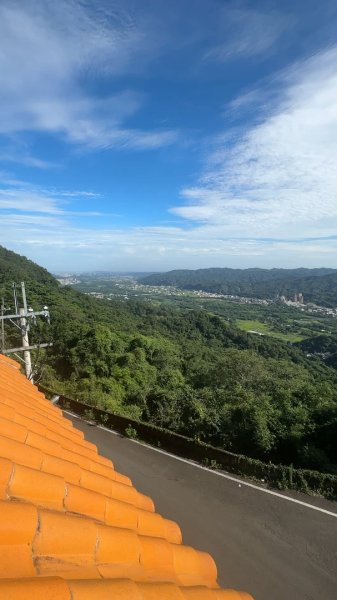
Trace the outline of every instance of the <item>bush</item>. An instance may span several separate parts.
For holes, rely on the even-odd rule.
[[[126,428],[125,429],[125,433],[128,438],[132,439],[136,439],[138,438],[138,434],[136,429],[131,426],[131,424],[128,424],[130,425]]]
[[[95,421],[95,414],[93,410],[91,409],[86,409],[83,414],[84,418],[88,421]]]
[[[61,397],[59,402],[62,407],[68,402],[72,411],[81,415],[90,420],[100,420],[114,429],[124,434],[131,439],[142,439],[151,444],[156,445],[176,454],[199,462],[211,468],[221,468],[238,475],[264,481],[268,486],[280,489],[292,489],[309,494],[323,496],[328,499],[337,500],[337,475],[329,474],[306,469],[296,469],[291,466],[268,463],[242,455],[236,454],[181,435],[160,427],[139,421],[131,421],[125,417],[96,409],[80,402]]]

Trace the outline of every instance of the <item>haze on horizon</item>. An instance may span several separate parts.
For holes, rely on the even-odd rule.
[[[54,271],[165,271],[178,268],[233,267],[336,267],[337,243],[337,8],[336,1],[287,0],[281,4],[275,0],[171,0],[115,0],[58,0],[3,0],[0,9],[0,194],[1,244]]]

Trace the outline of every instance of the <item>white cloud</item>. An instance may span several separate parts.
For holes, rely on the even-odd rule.
[[[300,244],[294,240],[266,240],[225,238],[221,227],[209,226],[194,227],[188,230],[178,227],[132,227],[128,228],[108,227],[94,228],[73,226],[67,216],[26,214],[15,215],[9,214],[5,218],[1,243],[10,248],[25,254],[42,265],[54,271],[75,270],[165,270],[176,268],[191,268],[217,266],[248,267],[259,266],[263,267],[334,266],[337,249],[337,239],[314,240],[304,240]]]
[[[0,190],[0,210],[13,210],[25,211],[54,214],[59,213],[59,207],[57,202],[54,198],[48,197],[34,190],[22,190],[16,189],[4,188]]]
[[[244,110],[248,106],[257,113],[249,129],[233,131],[217,137],[208,153],[204,175],[192,186],[182,192],[182,205],[171,209],[176,218],[173,226],[118,228],[107,219],[101,228],[95,223],[82,227],[72,225],[73,208],[89,208],[76,215],[93,216],[100,197],[91,191],[44,189],[3,175],[0,196],[2,235],[0,243],[26,254],[49,268],[134,270],[213,266],[308,266],[335,265],[337,212],[337,68],[337,46],[272,77],[267,94],[258,89],[232,102],[230,110]],[[0,40],[8,49],[7,56],[0,54],[0,68],[3,79],[0,94],[3,109],[0,115],[0,133],[31,129],[53,133],[72,143],[93,148],[117,147],[152,148],[175,141],[176,133],[169,131],[140,131],[127,126],[127,121],[142,105],[145,98],[129,90],[111,95],[103,100],[86,93],[84,82],[88,78],[121,75],[144,60],[145,26],[137,24],[127,15],[112,11],[92,15],[89,2],[37,0],[31,3],[3,2],[0,8]],[[213,58],[220,60],[251,54],[261,56],[273,47],[286,26],[283,22],[268,29],[267,21],[253,19],[252,35],[236,39],[230,38],[213,50]],[[241,12],[235,24],[248,30],[249,16]],[[258,24],[266,32],[264,40],[258,36]]]
[[[0,173],[0,213],[1,223],[4,224],[5,218],[8,220],[10,216],[8,211],[18,211],[18,215],[13,215],[13,222],[22,219],[27,223],[32,222],[38,223],[40,218],[42,225],[47,218],[46,215],[53,215],[62,216],[68,218],[74,216],[78,217],[83,216],[101,216],[101,214],[95,210],[81,210],[81,204],[84,201],[88,202],[95,208],[100,195],[90,191],[74,190],[68,190],[52,188],[44,188],[22,180],[13,179],[8,173]],[[30,215],[27,213],[36,213],[36,215]]]
[[[153,148],[171,143],[175,138],[175,131],[158,131],[148,132],[125,127],[124,121],[138,110],[144,101],[142,97],[128,90],[111,94],[102,99],[87,91],[88,82],[93,87],[98,78],[117,77],[142,65],[156,48],[157,40],[140,17],[137,21],[119,5],[108,2],[93,6],[90,1],[70,0],[38,0],[26,2],[4,0],[0,7],[0,39],[3,50],[0,54],[1,85],[0,90],[1,111],[0,116],[0,134],[27,131],[41,131],[55,134],[73,143],[93,148],[106,148],[114,146],[136,148]],[[41,162],[35,165],[41,168]]]
[[[234,8],[226,6],[223,10],[220,20],[221,30],[221,39],[210,48],[206,53],[204,58],[221,62],[243,58],[267,57],[280,38],[294,23],[294,19],[291,15],[272,10],[265,12],[256,9],[240,8]]]
[[[273,110],[269,106],[266,118],[238,136],[237,130],[230,143],[227,136],[223,143],[218,139],[218,148],[208,160],[209,168],[196,186],[183,190],[182,195],[187,204],[171,209],[175,214],[216,232],[221,231],[222,236],[238,237],[298,239],[334,235],[337,231],[337,104],[337,46],[298,65],[281,75],[282,94]]]
[[[16,163],[24,166],[36,168],[41,169],[48,169],[58,167],[56,163],[39,158],[26,153],[24,154],[20,153],[20,150],[17,154],[13,151],[4,151],[0,153],[0,162],[11,163]]]
[[[50,234],[49,228],[61,227],[64,224],[62,220],[51,216],[28,214],[17,214],[5,213],[1,215],[1,221],[2,227],[5,227],[15,231],[15,236],[21,236],[24,232],[23,242],[27,233],[27,227],[29,227],[30,234],[35,229],[37,229],[40,235],[42,231],[49,230],[49,236]]]

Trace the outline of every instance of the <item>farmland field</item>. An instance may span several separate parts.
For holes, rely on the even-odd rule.
[[[271,336],[280,339],[284,341],[295,342],[299,342],[305,339],[304,336],[294,333],[290,332],[284,333],[280,331],[275,330],[266,323],[256,320],[246,320],[240,319],[236,321],[237,325],[241,330],[262,335]]]

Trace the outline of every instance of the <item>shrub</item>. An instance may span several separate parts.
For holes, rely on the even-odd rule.
[[[128,424],[130,425],[126,428],[125,429],[125,433],[128,438],[132,439],[136,439],[138,438],[138,434],[136,429],[131,426],[131,424]]]

